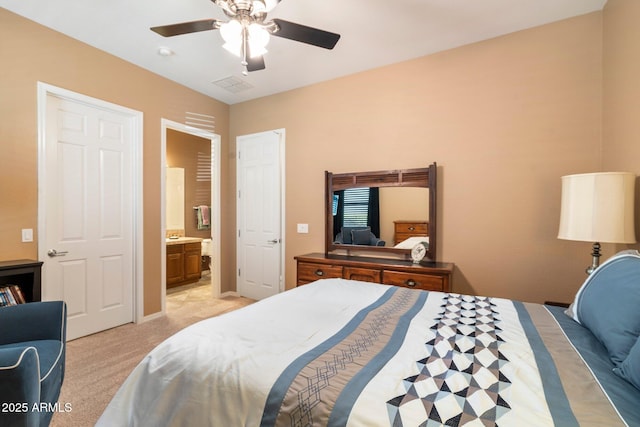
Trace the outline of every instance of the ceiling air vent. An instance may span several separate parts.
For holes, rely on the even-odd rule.
[[[231,76],[226,78],[211,82],[214,84],[232,93],[237,93],[253,88],[253,86],[243,80],[235,76]]]

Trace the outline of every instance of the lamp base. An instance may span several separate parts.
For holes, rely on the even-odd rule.
[[[600,251],[600,244],[597,242],[593,243],[592,261],[592,265],[590,266],[586,269],[586,273],[589,275],[596,269],[597,269],[599,265]]]

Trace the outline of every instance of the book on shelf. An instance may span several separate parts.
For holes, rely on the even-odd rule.
[[[21,304],[26,303],[24,295],[21,289],[18,285],[6,285],[0,288],[0,307]]]

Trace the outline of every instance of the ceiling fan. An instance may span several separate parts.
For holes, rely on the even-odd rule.
[[[151,30],[165,37],[169,37],[196,32],[219,29],[225,42],[224,48],[241,58],[241,63],[244,68],[243,73],[265,69],[263,54],[267,52],[266,48],[270,35],[276,36],[332,50],[341,36],[338,34],[279,19],[266,20],[267,14],[282,0],[210,0],[221,8],[230,20],[224,21],[209,19],[152,27]]]

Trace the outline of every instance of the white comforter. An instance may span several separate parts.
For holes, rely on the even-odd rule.
[[[267,398],[274,384],[286,368],[297,358],[334,336],[362,309],[374,303],[389,290],[389,286],[334,279],[325,279],[283,293],[236,311],[197,323],[171,337],[154,349],[134,370],[108,406],[97,424],[101,427],[126,426],[260,426]],[[433,425],[434,414],[426,414],[422,400],[432,396],[439,401],[437,408],[442,423],[464,411],[460,425],[483,425],[479,417],[492,412],[502,426],[525,425],[534,418],[538,425],[554,425],[534,356],[512,301],[491,298],[503,321],[500,325],[500,352],[508,361],[496,362],[490,353],[498,354],[490,348],[471,354],[471,362],[464,353],[466,345],[484,338],[456,337],[461,353],[451,355],[451,347],[445,348],[449,339],[464,330],[465,324],[447,326],[447,315],[443,318],[443,302],[460,297],[431,291],[413,318],[399,349],[367,383],[348,416],[348,425],[358,426],[397,425],[419,425],[429,415]],[[395,411],[388,402],[407,393],[409,388],[417,395]],[[485,361],[489,365],[499,366],[501,376],[508,378],[508,382],[499,382],[481,365]],[[473,374],[452,371],[451,362],[462,367],[473,362]],[[438,389],[444,383],[432,380],[439,375],[448,381],[448,386]],[[449,363],[434,358],[436,352],[448,357]],[[510,405],[496,407],[496,396]],[[424,378],[412,378],[411,388],[406,380],[422,373]],[[476,392],[481,386],[496,392]],[[460,390],[467,390],[467,397],[460,399]],[[467,310],[463,301],[459,307],[461,314]],[[480,309],[474,316],[485,316]],[[434,329],[436,317],[441,325]]]

